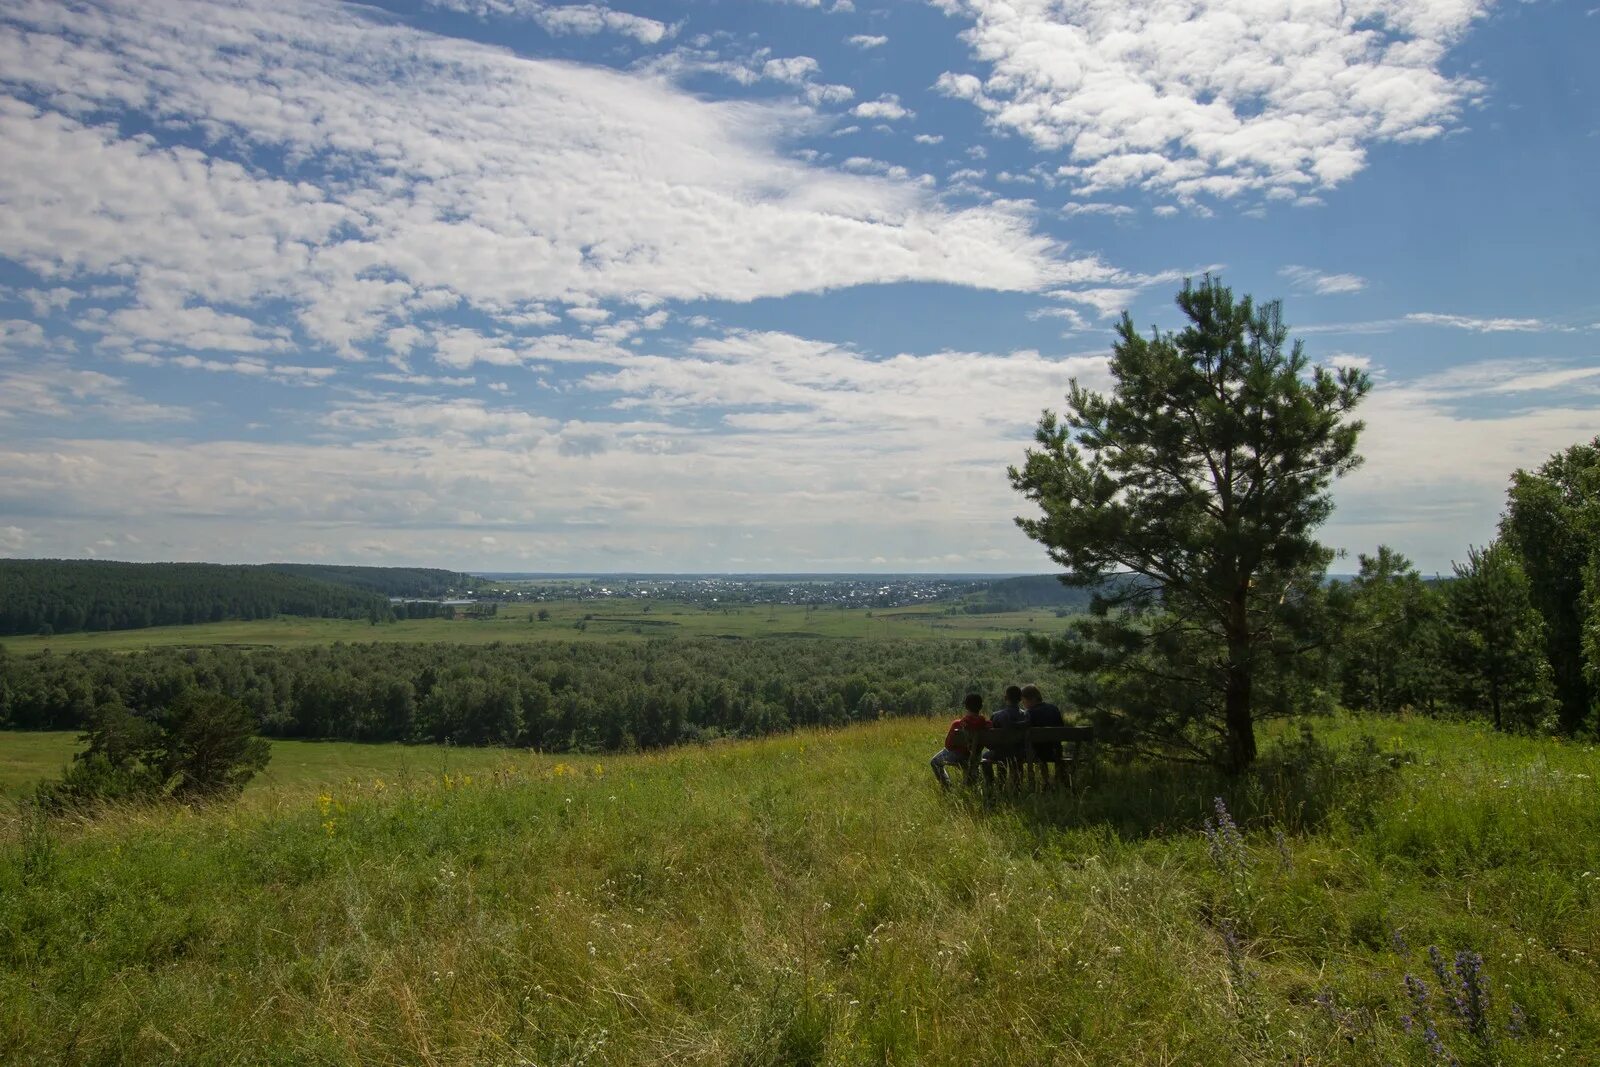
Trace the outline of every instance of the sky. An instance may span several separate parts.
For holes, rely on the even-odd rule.
[[[1362,468],[1339,483],[1324,541],[1354,556],[1388,543],[1432,574],[1492,537],[1510,474],[1600,431],[1600,6],[1557,0],[393,0],[363,5],[304,0],[8,0],[0,9],[0,555],[237,562],[289,560],[529,571],[1047,572],[1050,562],[1012,523],[1029,505],[1008,485],[1043,408],[1059,408],[1070,379],[1104,390],[1113,326],[1126,309],[1142,331],[1180,325],[1173,294],[1206,271],[1259,300],[1278,299],[1312,362],[1368,369]]]

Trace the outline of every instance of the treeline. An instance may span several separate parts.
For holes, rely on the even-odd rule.
[[[467,592],[482,584],[480,580],[468,574],[433,568],[384,567],[289,563],[265,564],[268,569],[295,576],[345,586],[388,597],[411,597],[432,598]]]
[[[60,633],[130,629],[288,615],[345,618],[387,617],[387,599],[369,592],[289,574],[268,567],[186,563],[147,564],[80,560],[0,560],[0,634]]]
[[[241,701],[268,736],[521,745],[556,751],[649,748],[725,736],[756,736],[804,725],[836,725],[883,716],[923,715],[953,707],[970,688],[996,697],[1006,683],[1037,681],[1050,692],[1059,679],[1034,661],[1020,638],[999,642],[845,642],[799,639],[740,641],[678,639],[635,644],[461,645],[344,644],[292,650],[181,649],[136,653],[0,654],[0,726],[25,729],[79,729],[105,706],[119,706],[139,716],[154,716],[188,692],[217,694]]]
[[[392,617],[430,617],[440,611],[437,605],[409,605],[391,610],[389,596],[433,596],[470,587],[470,576],[442,570],[279,564],[247,566],[194,563],[135,563],[83,560],[0,560],[0,635],[116,630],[263,618],[284,615],[389,621]]]
[[[1488,714],[1497,728],[1582,734],[1600,729],[1600,437],[1556,455],[1538,470],[1515,473],[1496,541],[1469,549],[1466,560],[1455,564],[1453,581],[1426,583],[1406,558],[1386,547],[1362,559],[1359,575],[1329,588],[1328,648],[1341,702],[1355,709],[1389,712],[1408,707],[1430,710],[1451,706]]]

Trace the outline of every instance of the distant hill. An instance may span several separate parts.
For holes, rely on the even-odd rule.
[[[294,576],[332,583],[389,597],[437,597],[465,592],[481,584],[480,580],[468,574],[439,569],[286,563],[264,564],[267,569]]]
[[[223,565],[200,563],[133,563],[112,561],[43,559],[39,560],[0,560],[0,635],[132,629],[286,615],[341,618],[388,618],[388,603],[381,591],[353,585],[354,574],[339,582],[284,571],[280,566]],[[326,568],[331,571],[376,571],[380,568]]]

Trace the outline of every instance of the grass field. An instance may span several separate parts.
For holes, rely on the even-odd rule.
[[[503,749],[325,741],[274,740],[270,766],[248,785],[245,795],[246,804],[377,779],[403,784],[415,779],[436,779],[444,773],[469,774],[522,766],[529,754]],[[58,776],[77,749],[78,731],[42,732],[0,731],[0,799],[17,799],[39,781]]]
[[[83,826],[50,827],[14,816],[0,833],[0,1063],[790,1064],[1367,1064],[1600,1062],[1600,754],[1591,747],[1503,737],[1462,724],[1337,719],[1323,728],[1338,744],[1371,730],[1396,779],[1282,774],[1247,788],[1168,768],[1108,766],[1073,797],[980,799],[960,789],[941,796],[925,766],[941,724],[903,719],[844,731],[603,759],[484,753],[490,764],[379,776],[387,753],[331,786],[308,749],[347,754],[361,746],[277,746],[278,785],[217,810],[120,812]],[[1449,977],[1458,951],[1475,990],[1459,1015],[1428,959],[1433,945]],[[1200,826],[1220,793],[1244,830],[1209,843]]]
[[[274,619],[60,635],[0,638],[0,645],[15,653],[96,649],[133,650],[157,647],[223,645],[288,647],[322,645],[337,641],[453,642],[460,643],[640,640],[673,636],[714,637],[812,636],[834,638],[1000,638],[1024,631],[1057,632],[1066,622],[1047,609],[986,615],[946,614],[941,606],[917,606],[879,610],[823,608],[810,609],[798,605],[740,606],[711,610],[674,602],[576,600],[503,607],[497,618],[486,620],[413,620],[377,625],[359,621],[281,617]],[[541,607],[551,612],[549,621],[537,621],[536,613]]]

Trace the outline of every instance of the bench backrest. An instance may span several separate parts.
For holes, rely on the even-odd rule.
[[[1063,726],[1059,727],[1012,727],[974,731],[962,729],[970,752],[976,753],[984,748],[999,752],[1022,751],[1024,747],[1042,743],[1063,742],[1077,744],[1092,742],[1094,738],[1094,728],[1086,726]]]

